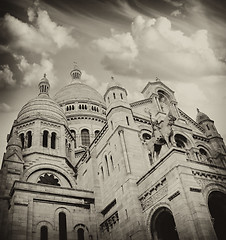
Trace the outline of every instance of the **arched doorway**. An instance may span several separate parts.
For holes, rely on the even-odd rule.
[[[152,224],[151,230],[153,239],[156,240],[179,240],[178,234],[176,228],[175,222],[173,216],[171,212],[168,208],[163,207],[163,208],[158,209],[154,215],[153,216],[151,226]]]
[[[210,194],[208,200],[208,205],[209,209],[212,219],[213,224],[218,240],[224,240],[226,237],[226,224],[225,226],[226,218],[226,194],[216,191],[211,193]]]

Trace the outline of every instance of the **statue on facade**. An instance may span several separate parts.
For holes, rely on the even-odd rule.
[[[150,151],[150,155],[152,159],[152,160],[158,157],[162,148],[163,145],[166,145],[169,149],[173,144],[173,131],[172,126],[174,123],[176,119],[170,112],[168,114],[163,121],[158,122],[156,119],[156,121],[152,121],[151,114],[150,117],[152,128],[152,137],[148,143],[148,150]]]

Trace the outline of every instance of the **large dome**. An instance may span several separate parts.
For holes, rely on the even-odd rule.
[[[17,122],[21,122],[38,117],[50,120],[67,125],[67,122],[66,117],[63,111],[59,105],[48,96],[46,95],[39,95],[39,96],[31,100],[26,104],[24,105],[19,113],[17,118]]]
[[[79,82],[72,82],[72,83],[64,87],[59,91],[58,91],[54,97],[54,100],[59,104],[63,104],[72,101],[76,100],[83,101],[83,100],[88,101],[86,100],[98,103],[100,103],[105,106],[105,103],[103,98],[101,95],[101,94],[91,87],[83,83]]]

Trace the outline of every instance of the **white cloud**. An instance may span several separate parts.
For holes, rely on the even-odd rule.
[[[39,54],[46,53],[56,53],[56,51],[64,47],[76,47],[79,45],[74,38],[70,35],[71,29],[61,26],[51,20],[47,12],[42,10],[39,8],[28,8],[28,18],[31,23],[25,23],[14,17],[9,14],[6,14],[3,19],[2,24],[5,35],[8,41],[8,46],[12,51],[23,50]]]
[[[208,38],[208,32],[205,30],[199,30],[190,36],[186,36],[182,31],[173,29],[170,20],[164,17],[153,19],[138,16],[132,24],[131,33],[126,33],[116,34],[112,32],[111,37],[99,39],[94,41],[94,46],[103,51],[105,55],[102,62],[106,69],[110,70],[116,74],[133,75],[139,74],[140,77],[146,78],[154,73],[166,77],[182,81],[184,75],[191,76],[216,75],[226,71],[225,64],[218,60],[209,45]]]
[[[53,87],[56,84],[57,80],[57,79],[54,72],[53,65],[53,61],[43,56],[39,64],[35,63],[29,63],[27,59],[23,56],[18,56],[14,54],[15,59],[18,61],[17,65],[19,70],[23,73],[23,78],[22,85],[27,86],[38,84],[41,78],[43,77],[44,73],[46,73],[51,86]]]
[[[13,74],[8,65],[2,65],[0,70],[0,88],[11,86],[14,86],[16,82],[13,78]]]
[[[4,103],[0,103],[0,112],[8,112],[12,111],[12,108],[7,104],[3,102]]]

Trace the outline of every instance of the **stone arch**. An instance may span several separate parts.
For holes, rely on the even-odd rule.
[[[44,164],[39,164],[34,166],[33,166],[25,170],[22,180],[23,181],[27,181],[28,179],[33,173],[43,169],[48,170],[50,170],[55,171],[59,173],[66,179],[69,184],[71,188],[76,188],[76,184],[72,176],[63,169],[55,165],[51,164],[47,164],[43,165]]]
[[[216,235],[218,240],[224,240],[226,235],[225,223],[226,219],[226,188],[220,185],[218,186],[213,187],[212,183],[212,188],[209,184],[208,188],[210,189],[207,196],[207,204],[211,221]]]
[[[183,142],[185,139],[184,145],[185,143],[185,147],[184,149],[186,150],[191,149],[192,146],[196,146],[195,145],[193,141],[190,136],[189,137],[186,133],[182,133],[178,131],[174,131],[173,136],[173,141],[176,143],[174,143],[177,148],[179,146],[177,145],[175,136],[179,137],[179,139]]]
[[[47,227],[48,231],[48,239],[50,239],[54,238],[54,229],[53,225],[49,222],[45,220],[38,222],[35,226],[34,231],[34,235],[37,237],[34,239],[40,239],[41,233],[41,228],[43,227]]]
[[[154,210],[150,219],[150,224],[149,226],[151,239],[156,240],[165,240],[169,239],[174,240],[179,240],[179,238],[178,234],[176,230],[176,226],[173,214],[169,207],[164,206],[160,206]]]
[[[71,211],[68,208],[64,207],[59,207],[55,209],[54,216],[54,225],[56,230],[59,231],[59,215],[60,213],[64,213],[66,216],[67,231],[69,232],[73,230],[73,226],[72,224],[73,220]]]
[[[153,240],[151,230],[151,223],[153,215],[157,210],[158,209],[163,207],[167,208],[171,210],[170,205],[168,203],[164,202],[159,202],[161,203],[158,203],[152,207],[148,214],[147,218],[146,219],[146,229],[147,235],[150,240]]]
[[[90,235],[88,227],[84,224],[82,223],[78,223],[80,224],[76,224],[74,227],[74,231],[75,235],[74,233],[75,238],[73,239],[78,240],[84,240],[82,239],[86,240],[90,239]],[[83,230],[83,238],[80,237],[79,239],[79,231],[82,230]]]

